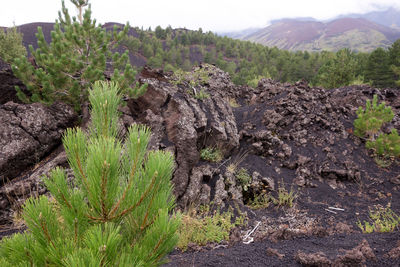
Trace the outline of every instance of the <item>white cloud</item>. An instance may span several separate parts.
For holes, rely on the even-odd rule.
[[[329,19],[340,14],[353,13],[363,13],[392,6],[400,8],[400,0],[338,0],[332,1],[310,0],[248,0],[244,1],[212,0],[195,1],[181,0],[156,0],[150,1],[114,0],[91,0],[93,15],[100,23],[111,21],[124,23],[128,21],[135,26],[154,27],[158,25],[165,27],[169,24],[173,27],[185,27],[193,30],[201,27],[205,30],[223,31],[236,30],[252,27],[259,27],[266,26],[270,20],[286,17],[313,17],[319,19]],[[52,0],[41,0],[37,1],[27,0],[4,1],[0,10],[0,26],[11,26],[14,21],[18,25],[31,22],[53,22],[58,16],[62,1]],[[71,14],[75,14],[75,8],[66,0],[66,4]]]

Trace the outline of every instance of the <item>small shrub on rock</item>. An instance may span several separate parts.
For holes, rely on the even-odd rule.
[[[278,194],[277,198],[275,198],[271,196],[271,199],[274,204],[279,207],[285,207],[292,208],[297,197],[297,195],[292,187],[291,187],[289,191],[284,187],[284,185],[283,180],[280,184],[279,182],[278,190]]]
[[[249,207],[253,209],[261,209],[268,208],[271,203],[271,197],[269,194],[263,193],[262,194],[256,195],[255,194],[254,199],[250,200],[248,204]]]
[[[383,157],[388,156],[396,157],[400,157],[400,137],[396,129],[392,129],[391,133],[389,134],[380,134],[378,138],[374,141],[367,141],[366,146],[367,148],[375,150],[376,154]]]
[[[210,97],[210,95],[203,89],[200,90],[200,91],[196,93],[194,97],[199,100],[202,100]]]
[[[190,87],[193,91],[188,91],[188,93],[198,100],[202,100],[211,97],[205,90],[203,86],[207,84],[209,80],[209,73],[203,68],[198,67],[191,72],[186,72],[180,69],[179,69],[174,72],[173,81],[172,83],[176,85],[186,85]]]
[[[392,232],[397,229],[400,223],[400,217],[391,209],[390,205],[385,206],[387,207],[377,206],[369,210],[369,216],[371,223],[367,221],[362,222],[360,221],[357,222],[357,226],[361,229],[363,233],[382,232]]]
[[[363,137],[367,136],[371,139],[374,139],[376,134],[379,133],[381,128],[384,123],[389,122],[393,119],[394,115],[393,111],[392,111],[391,107],[386,107],[384,101],[378,105],[377,95],[374,95],[372,102],[372,104],[370,100],[367,100],[365,110],[361,106],[357,111],[357,118],[354,122],[354,134],[359,137]]]
[[[390,106],[386,107],[384,101],[378,105],[377,99],[377,95],[374,95],[372,102],[367,100],[365,109],[359,107],[357,114],[358,118],[354,121],[355,135],[362,138],[367,137],[366,147],[374,150],[377,156],[376,161],[380,166],[387,166],[386,161],[391,157],[400,157],[400,138],[396,129],[392,129],[391,133],[389,134],[382,133],[381,127],[382,127],[384,123],[390,122],[393,118],[394,114]]]
[[[243,168],[240,168],[236,174],[235,173],[236,178],[239,182],[242,187],[243,191],[248,191],[250,184],[252,180],[252,178],[250,174],[248,173],[247,169]]]
[[[222,152],[217,148],[205,147],[207,148],[202,149],[200,153],[200,156],[203,160],[211,162],[220,162],[223,158]]]
[[[191,209],[182,216],[182,224],[178,231],[179,235],[179,241],[177,247],[183,251],[187,250],[189,244],[191,243],[202,246],[208,244],[206,243],[215,242],[228,241],[230,232],[234,227],[246,225],[247,215],[239,212],[239,216],[235,218],[232,208],[222,213],[220,210],[210,211],[210,206],[202,206],[197,210]]]

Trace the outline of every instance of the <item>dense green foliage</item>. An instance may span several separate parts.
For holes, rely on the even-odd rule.
[[[400,137],[396,129],[392,129],[391,133],[389,134],[380,134],[376,140],[374,141],[367,141],[366,146],[367,148],[375,150],[376,154],[382,157],[386,157],[391,156],[400,158]]]
[[[400,40],[397,40],[391,47],[388,52],[390,57],[390,61],[389,61],[391,69],[394,75],[390,78],[393,78],[394,76],[395,83],[399,88],[400,86]]]
[[[391,79],[391,75],[389,61],[389,54],[383,48],[378,48],[371,53],[368,59],[366,68],[365,73],[365,78],[372,81],[372,85],[383,88],[392,85]]]
[[[248,173],[247,169],[243,168],[240,168],[235,175],[236,178],[239,183],[242,187],[243,191],[248,191],[248,189],[252,180],[252,176]]]
[[[367,100],[365,109],[359,107],[357,114],[358,118],[354,121],[355,135],[363,138],[367,137],[366,147],[374,150],[376,155],[385,160],[391,157],[400,157],[400,137],[396,129],[392,129],[390,134],[383,133],[381,129],[384,123],[390,122],[393,118],[394,114],[390,106],[386,107],[384,101],[378,105],[377,95],[374,95],[372,102]]]
[[[223,159],[223,155],[219,148],[205,147],[207,148],[203,148],[200,152],[200,158],[206,161],[213,162],[219,162]]]
[[[229,240],[230,231],[236,227],[245,225],[247,222],[247,215],[237,210],[238,215],[236,217],[231,207],[228,211],[222,212],[217,209],[212,212],[209,206],[201,206],[196,209],[189,210],[182,217],[182,224],[178,231],[179,235],[179,239],[177,247],[183,251],[187,250],[189,244],[194,243],[203,246],[211,242],[216,242],[218,243],[224,240],[227,241]]]
[[[118,108],[121,98],[118,94],[119,89],[114,83],[96,82],[93,89],[89,91],[89,97],[92,108],[92,123],[87,134],[78,128],[67,130],[63,142],[69,162],[75,177],[73,182],[69,181],[66,171],[56,167],[44,181],[53,198],[44,196],[28,199],[23,209],[23,218],[28,228],[27,232],[3,239],[0,246],[0,266],[155,266],[160,264],[164,256],[173,249],[179,239],[175,234],[179,226],[179,217],[168,214],[175,204],[170,180],[173,169],[173,159],[171,153],[158,151],[147,152],[147,146],[150,139],[150,132],[147,127],[134,125],[128,131],[125,145],[118,141]]]
[[[36,35],[38,42],[38,49],[34,50],[30,45],[30,51],[36,64],[32,64],[25,56],[14,60],[13,72],[26,86],[31,95],[27,95],[16,87],[18,96],[23,102],[39,102],[50,104],[56,101],[62,101],[73,105],[78,112],[82,104],[87,101],[88,91],[94,81],[105,79],[105,71],[110,61],[114,72],[111,76],[111,80],[118,82],[122,91],[132,96],[137,96],[144,92],[145,87],[137,88],[134,83],[136,73],[129,62],[128,51],[122,54],[112,52],[126,35],[129,28],[128,23],[122,30],[115,27],[113,31],[107,31],[96,24],[96,20],[92,20],[90,7],[82,11],[87,4],[88,0],[71,0],[79,10],[78,19],[70,16],[62,0],[62,10],[51,34],[52,41],[49,45],[46,41],[40,26]]]
[[[372,102],[368,99],[364,110],[361,106],[357,111],[357,118],[354,122],[354,134],[359,137],[363,137],[367,136],[370,140],[375,140],[376,135],[380,132],[381,128],[384,123],[389,122],[393,119],[394,115],[393,111],[392,111],[391,107],[386,107],[384,101],[378,105],[378,100],[377,95],[374,95]]]
[[[392,129],[391,133],[389,134],[380,134],[376,140],[374,141],[368,141],[366,145],[368,147],[366,148],[374,149],[379,156],[387,156],[400,157],[400,138],[399,134],[396,129]]]
[[[28,53],[22,43],[22,38],[23,38],[22,34],[18,32],[16,27],[12,27],[5,30],[0,29],[0,58],[4,61],[8,63],[12,63],[14,59],[19,57],[24,56]]]
[[[391,208],[390,204],[388,204],[387,207],[378,206],[374,206],[369,212],[369,221],[364,221],[364,224],[360,221],[357,222],[357,226],[360,228],[363,233],[382,232],[392,232],[399,228],[398,227],[400,223],[400,218]]]
[[[318,84],[326,88],[336,88],[348,85],[355,80],[355,70],[357,63],[356,58],[352,52],[348,48],[340,50],[320,68],[316,79]]]
[[[162,28],[158,26],[154,31],[135,28],[136,35],[127,36],[122,43],[134,54],[138,53],[146,56],[146,63],[152,67],[161,68],[170,71],[181,69],[187,71],[200,62],[213,64],[231,74],[233,82],[237,84],[245,84],[256,86],[261,77],[272,78],[281,82],[294,82],[303,79],[314,85],[330,88],[362,83],[370,83],[378,87],[394,87],[399,77],[396,73],[400,67],[399,52],[400,40],[394,43],[390,50],[378,49],[371,54],[363,53],[354,53],[347,49],[343,49],[337,52],[291,52],[273,47],[268,47],[247,41],[236,40],[226,37],[220,37],[210,32],[204,33],[201,29],[194,31],[183,29]]]

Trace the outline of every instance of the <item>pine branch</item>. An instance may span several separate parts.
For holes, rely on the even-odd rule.
[[[42,213],[40,212],[39,216],[38,220],[39,218],[41,228],[46,237],[48,242],[51,243],[51,244],[55,249],[56,247],[51,238],[48,232],[48,231],[45,221],[43,220]]]
[[[145,227],[149,213],[150,210],[153,204],[153,203],[156,193],[158,193],[158,191],[160,183],[158,183],[153,191],[152,197],[146,210],[146,215],[145,213],[144,219],[140,228],[142,230],[146,229],[145,228]]]
[[[91,192],[89,189],[88,182],[85,174],[82,167],[80,158],[77,151],[75,152],[76,160],[78,165],[78,169],[81,177],[82,177],[83,184],[87,193],[90,195],[91,195]],[[89,196],[91,197],[93,196]]]
[[[158,172],[156,171],[153,176],[152,181],[150,185],[142,195],[138,202],[130,207],[121,212],[119,215],[116,215],[110,218],[111,220],[122,217],[123,216],[130,212],[140,205],[147,196],[152,189],[153,189],[155,182],[157,175],[158,177]]]
[[[133,162],[133,165],[130,172],[128,185],[125,188],[122,196],[118,201],[115,206],[112,210],[110,214],[111,217],[118,209],[121,203],[125,200],[127,192],[129,191],[132,186],[134,178],[134,174],[136,173],[137,164],[139,160],[138,158],[139,156],[139,152],[140,148],[141,147],[137,146],[137,150],[135,154],[136,156],[136,157]],[[140,143],[140,139],[138,139],[138,143]]]
[[[65,197],[63,193],[61,193],[61,192],[58,188],[58,192],[62,198],[64,202],[68,207],[69,208],[72,210],[74,208],[72,206]]]
[[[150,254],[148,255],[147,259],[150,261],[153,256],[156,252],[162,243],[165,242],[166,239],[164,233],[160,238]],[[159,258],[163,255],[161,253],[156,259],[158,262]]]
[[[107,179],[106,180],[107,174],[107,170],[109,166],[105,160],[102,168],[101,187],[101,205],[103,220],[106,221],[108,220],[108,213],[106,207],[106,201],[107,191],[106,187]]]
[[[77,243],[78,239],[78,220],[76,217],[74,220],[74,240],[75,244]]]

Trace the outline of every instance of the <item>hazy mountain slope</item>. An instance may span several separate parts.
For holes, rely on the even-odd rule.
[[[302,21],[290,19],[281,20],[242,39],[252,41],[269,46],[276,46],[281,49],[319,51],[324,50],[335,51],[344,48],[349,48],[356,51],[370,51],[378,47],[387,47],[398,38],[400,38],[400,31],[359,18],[342,18],[327,23],[312,21]]]
[[[397,29],[400,29],[400,10],[398,10],[394,8],[389,8],[389,9],[381,11],[375,11],[364,14],[356,14],[342,15],[336,18],[350,17],[353,18],[363,18],[376,23],[379,24]]]
[[[216,33],[220,36],[225,36],[236,39],[241,39],[258,31],[262,29],[260,28],[249,28],[242,30],[238,31],[226,32],[218,32]]]

